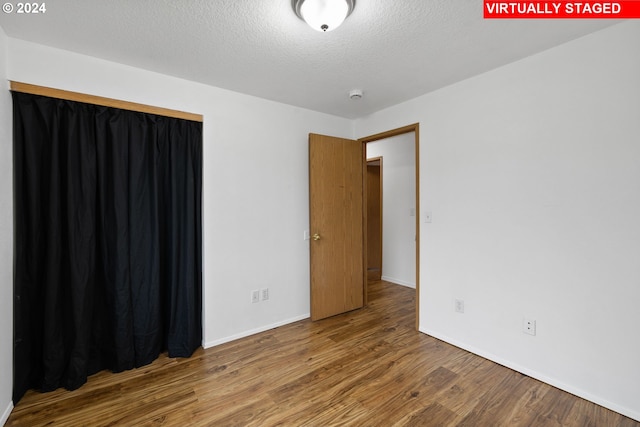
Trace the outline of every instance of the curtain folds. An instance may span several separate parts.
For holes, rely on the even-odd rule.
[[[200,346],[202,337],[201,316],[201,247],[202,123],[14,92],[14,195],[15,217],[14,334],[14,405],[30,387],[47,391],[62,387],[74,389],[86,382],[87,376],[105,368],[117,372],[148,364],[166,349],[171,357],[188,357]]]

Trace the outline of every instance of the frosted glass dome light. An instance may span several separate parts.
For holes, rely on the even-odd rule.
[[[331,31],[340,26],[347,16],[352,12],[355,5],[355,0],[293,0],[293,8],[296,14],[315,30],[322,32]]]

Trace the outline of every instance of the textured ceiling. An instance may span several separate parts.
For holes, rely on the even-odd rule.
[[[488,20],[482,19],[482,0],[357,0],[355,10],[339,29],[326,33],[315,32],[295,15],[288,0],[56,0],[46,2],[46,13],[37,15],[0,14],[0,26],[8,36],[80,53],[347,118],[357,118],[552,47],[616,23],[608,20]],[[364,98],[356,101],[348,99],[348,92],[355,88],[364,90]]]

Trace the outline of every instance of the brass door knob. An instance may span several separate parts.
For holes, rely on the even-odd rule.
[[[312,237],[314,241],[317,241],[321,239],[319,238],[321,238],[319,234],[315,233]]]

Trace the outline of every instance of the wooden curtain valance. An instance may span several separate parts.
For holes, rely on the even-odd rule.
[[[61,99],[92,104],[109,107],[152,114],[198,122],[203,122],[203,115],[141,104],[75,92],[18,82],[10,81],[10,89],[13,91],[51,97]]]

